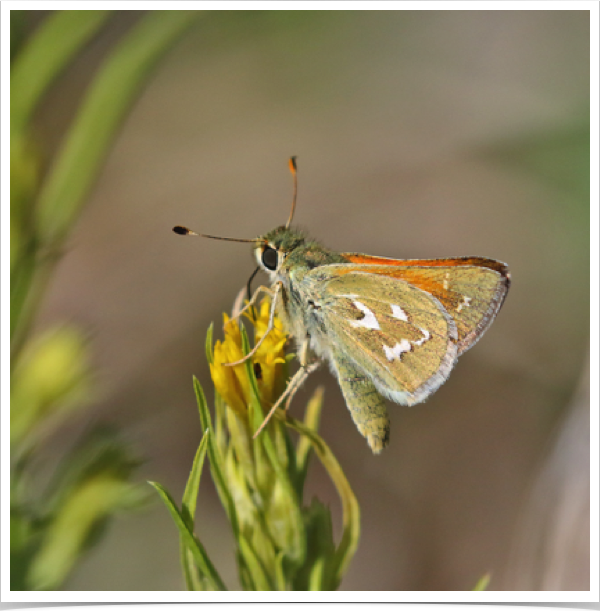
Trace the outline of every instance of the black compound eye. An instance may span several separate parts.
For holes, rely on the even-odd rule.
[[[278,260],[278,254],[276,250],[268,246],[263,250],[261,259],[264,266],[269,270],[273,271],[277,268]]]

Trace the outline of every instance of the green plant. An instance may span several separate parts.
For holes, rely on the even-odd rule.
[[[339,464],[317,431],[323,393],[319,389],[308,403],[304,423],[295,420],[280,410],[256,439],[252,436],[264,419],[264,409],[280,394],[288,379],[284,347],[287,339],[278,320],[252,359],[231,368],[223,364],[240,359],[249,352],[249,343],[244,327],[225,317],[225,339],[212,347],[212,327],[207,336],[207,355],[216,392],[214,423],[211,419],[203,391],[195,378],[194,383],[203,435],[196,454],[180,508],[161,484],[151,482],[167,506],[180,534],[182,563],[187,589],[192,590],[222,590],[226,588],[200,540],[194,533],[198,488],[205,457],[208,453],[212,478],[232,528],[240,582],[244,590],[333,590],[337,588],[357,548],[360,530],[360,513],[357,501]],[[342,503],[343,517],[343,533],[339,545],[334,543],[330,510],[315,498],[307,507],[302,499],[311,449],[315,452],[337,489]],[[264,302],[256,319],[252,319],[256,342],[265,333],[269,314],[268,302]],[[295,447],[287,429],[300,433]]]
[[[144,14],[111,51],[88,88],[56,156],[46,164],[44,146],[35,136],[34,116],[50,86],[111,17],[111,11],[57,11],[45,19],[30,38],[22,38],[25,11],[11,12],[11,458],[11,590],[60,588],[85,549],[95,542],[108,518],[118,510],[138,507],[145,494],[128,480],[137,462],[112,430],[94,428],[64,457],[47,486],[42,486],[37,470],[46,437],[74,412],[90,403],[93,389],[88,343],[79,329],[62,323],[33,336],[31,325],[62,248],[90,192],[125,117],[159,61],[199,13],[191,11],[155,11]]]

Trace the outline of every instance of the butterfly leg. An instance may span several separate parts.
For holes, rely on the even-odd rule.
[[[310,364],[308,360],[310,340],[308,336],[304,341],[299,352],[299,359],[301,367],[289,383],[284,395],[287,395],[287,399],[285,405],[285,412],[289,409],[292,400],[296,392],[302,385],[308,376],[320,366],[321,362],[320,359]],[[293,388],[291,382],[295,382]]]
[[[339,383],[351,416],[359,431],[366,439],[372,451],[377,454],[389,443],[390,425],[385,399],[379,393],[369,378],[360,371],[353,362],[337,352],[334,357],[334,363]]]
[[[262,430],[268,421],[285,399],[285,410],[287,411],[291,403],[292,398],[308,376],[316,370],[320,365],[322,361],[316,361],[311,363],[307,363],[309,341],[307,339],[302,346],[300,352],[300,359],[301,367],[294,375],[289,382],[285,390],[271,408],[260,427],[258,428],[253,437],[255,438]]]
[[[241,307],[241,304],[246,294],[246,288],[242,289],[235,301],[231,317],[226,324],[229,324],[237,319],[257,301],[258,296],[262,293],[273,296],[273,291],[268,287],[259,285],[248,302],[245,306]]]
[[[267,328],[264,334],[250,352],[241,359],[237,361],[229,363],[224,363],[225,366],[235,366],[243,363],[254,355],[262,343],[273,328],[278,296],[281,289],[282,283],[278,282],[274,291],[273,294],[269,319]]]

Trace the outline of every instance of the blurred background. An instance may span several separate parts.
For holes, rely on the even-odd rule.
[[[180,499],[201,434],[191,379],[196,375],[213,401],[204,349],[205,330],[213,320],[217,326],[254,268],[248,245],[178,238],[170,229],[178,223],[210,234],[251,238],[286,221],[292,196],[287,157],[298,155],[299,196],[295,222],[332,249],[401,258],[479,255],[508,262],[514,280],[501,313],[482,341],[461,358],[448,382],[424,404],[411,408],[390,404],[391,444],[380,456],[373,456],[349,417],[337,384],[325,367],[311,377],[291,408],[297,418],[316,385],[327,387],[320,431],[341,463],[361,505],[362,529],[359,549],[341,587],[348,590],[469,590],[490,571],[490,590],[589,590],[589,14],[585,11],[219,11],[190,16],[190,25],[158,65],[121,128],[93,190],[66,241],[34,322],[34,332],[66,321],[83,330],[89,342],[95,389],[93,404],[73,415],[47,437],[39,462],[48,465],[97,422],[117,427],[142,462],[132,479],[159,481]],[[177,532],[165,508],[153,498],[144,511],[112,521],[104,539],[79,564],[64,587],[73,590],[181,590]],[[144,12],[115,11],[48,91],[33,120],[36,143],[52,158],[101,60],[141,18]],[[238,588],[231,532],[209,476],[202,479],[197,531],[230,589]],[[324,470],[315,462],[309,476],[309,492],[328,502],[339,517],[339,501]],[[50,12],[19,12],[19,34],[25,41],[49,16]]]

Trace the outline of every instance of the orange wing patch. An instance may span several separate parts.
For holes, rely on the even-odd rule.
[[[480,257],[466,257],[450,258],[428,259],[397,259],[382,257],[378,257],[357,253],[342,253],[342,256],[354,263],[361,265],[393,266],[402,267],[446,267],[469,266],[484,267],[493,270],[510,277],[507,265],[497,260]]]
[[[496,260],[479,257],[471,257],[440,259],[425,259],[401,260],[350,253],[342,255],[355,265],[348,266],[349,270],[371,273],[400,279],[423,290],[438,299],[455,321],[458,331],[459,355],[474,345],[489,326],[502,306],[510,284],[510,276],[507,265]]]

